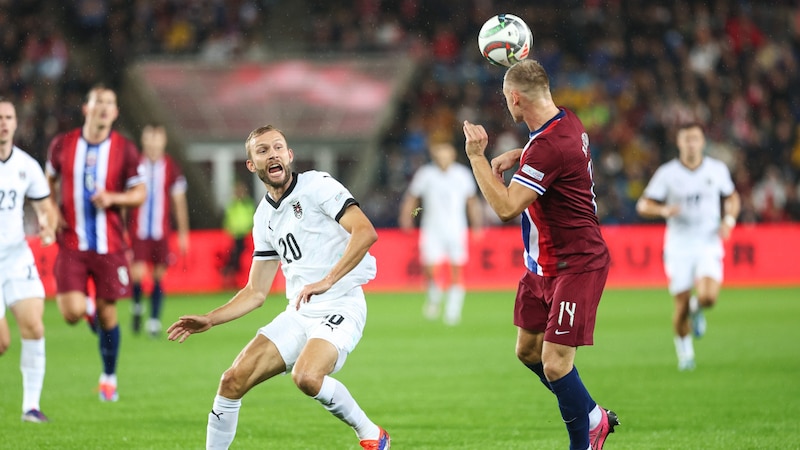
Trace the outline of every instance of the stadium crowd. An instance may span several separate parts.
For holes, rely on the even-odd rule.
[[[709,142],[708,152],[728,163],[744,202],[740,222],[800,221],[800,5],[793,1],[748,2],[712,1],[678,1],[669,6],[635,0],[504,1],[478,0],[461,3],[457,11],[447,0],[357,0],[353,7],[331,2],[315,5],[303,20],[313,31],[292,33],[314,52],[397,52],[419,59],[421,68],[384,140],[380,184],[363,203],[376,226],[396,226],[396,208],[411,176],[427,158],[427,145],[444,140],[462,145],[461,123],[465,119],[488,126],[491,149],[496,152],[523,145],[527,130],[511,123],[498,87],[504,71],[481,59],[474,37],[484,20],[500,11],[512,12],[526,20],[536,34],[533,54],[555,78],[551,80],[556,102],[575,110],[589,131],[595,164],[596,191],[602,224],[638,222],[634,204],[657,165],[677,154],[671,137],[677,123],[695,119],[706,125]],[[137,0],[82,0],[62,9],[61,20],[40,11],[59,2],[44,0],[0,0],[0,49],[0,93],[16,103],[19,116],[18,144],[43,162],[46,142],[58,132],[80,124],[81,112],[75,107],[93,82],[104,78],[118,84],[127,63],[142,56],[190,57],[215,62],[239,59],[262,60],[279,51],[278,39],[263,23],[283,9],[273,0]],[[99,48],[104,51],[87,56],[87,48]]]

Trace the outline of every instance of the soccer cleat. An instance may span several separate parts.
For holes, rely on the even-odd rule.
[[[391,441],[390,437],[384,429],[379,427],[380,431],[379,438],[376,440],[361,440],[360,445],[363,449],[370,450],[389,450]]]
[[[679,371],[691,371],[695,369],[695,362],[693,358],[688,359],[679,361],[678,367]]]
[[[439,305],[431,302],[426,302],[423,307],[423,316],[428,320],[434,321],[438,319],[440,314],[440,309]]]
[[[21,418],[22,422],[39,423],[45,423],[49,422],[49,420],[46,415],[45,415],[40,411],[36,409],[31,409],[24,413]]]
[[[111,383],[105,382],[101,382],[98,387],[99,395],[100,400],[104,402],[114,402],[118,401],[118,397],[117,386]]]
[[[589,432],[590,445],[592,450],[602,450],[605,441],[608,435],[614,432],[614,427],[620,425],[617,415],[613,411],[600,407],[602,415],[600,422],[596,427]]]
[[[699,338],[703,337],[706,332],[707,325],[706,324],[706,320],[703,312],[701,308],[699,308],[690,314],[690,318],[694,337],[699,339]]]
[[[141,321],[142,317],[141,314],[135,313],[134,313],[132,317],[132,330],[134,334],[139,334],[139,333],[141,329]]]
[[[157,338],[161,332],[161,324],[159,320],[155,318],[150,318],[147,322],[147,331],[152,338]]]

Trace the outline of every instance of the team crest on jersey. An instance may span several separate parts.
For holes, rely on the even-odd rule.
[[[292,205],[293,213],[294,211],[294,216],[298,219],[302,218],[303,213],[302,206],[301,206],[299,201],[295,201]]]

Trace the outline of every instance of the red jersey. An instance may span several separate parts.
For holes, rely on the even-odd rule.
[[[142,177],[138,151],[135,144],[114,130],[101,144],[90,144],[81,135],[82,130],[78,128],[55,137],[48,148],[47,172],[60,177],[60,193],[59,206],[67,226],[58,233],[58,244],[64,248],[85,251],[90,250],[102,254],[113,253],[127,248],[124,238],[124,226],[120,208],[116,206],[106,209],[95,208],[91,201],[92,195],[99,190],[122,192],[144,181]]]
[[[610,260],[606,244],[601,234],[597,217],[588,136],[581,122],[574,113],[561,107],[560,112],[539,129],[530,133],[530,139],[524,148],[520,158],[520,166],[511,180],[537,192],[541,196],[523,211],[521,224],[525,251],[525,264],[529,271],[546,276],[553,276],[564,273],[579,273],[598,269],[608,264]]]
[[[145,156],[141,157],[144,178],[147,188],[147,199],[141,206],[133,210],[130,215],[130,229],[131,235],[141,240],[160,240],[165,238],[171,230],[170,220],[171,202],[171,195],[186,192],[187,183],[178,166],[171,157],[165,155],[155,162]]]

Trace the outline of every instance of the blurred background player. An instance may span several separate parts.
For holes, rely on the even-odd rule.
[[[48,418],[41,412],[40,400],[45,372],[45,346],[43,317],[45,291],[31,250],[26,240],[24,228],[24,205],[26,198],[30,200],[37,217],[41,244],[47,247],[55,242],[55,230],[57,215],[50,199],[50,189],[41,167],[35,159],[12,143],[17,126],[15,105],[0,96],[0,356],[10,347],[10,332],[5,314],[6,308],[10,309],[16,319],[21,339],[20,367],[23,382],[22,421],[38,423],[47,422]],[[8,393],[8,385],[3,389]]]
[[[240,264],[241,256],[245,248],[247,238],[251,233],[253,225],[253,216],[255,212],[255,205],[246,185],[243,181],[239,180],[234,184],[234,196],[231,202],[227,206],[225,210],[223,222],[223,229],[232,237],[232,245],[229,252],[228,258],[223,269],[224,281],[226,286],[236,286],[235,278],[240,271]]]
[[[169,238],[171,230],[170,211],[173,211],[178,235],[178,248],[183,257],[187,254],[189,243],[189,217],[186,197],[187,183],[177,163],[166,153],[167,135],[165,128],[157,124],[148,124],[143,128],[141,136],[142,154],[141,162],[144,169],[144,177],[147,188],[147,198],[141,206],[131,212],[129,217],[130,235],[133,252],[133,261],[131,267],[133,310],[133,332],[139,334],[143,312],[141,301],[142,295],[142,280],[147,272],[148,264],[152,266],[152,287],[149,317],[146,325],[147,331],[154,338],[161,330],[160,314],[164,295],[162,280],[169,264],[175,263],[175,257],[169,250]]]
[[[421,213],[419,247],[424,279],[427,287],[427,299],[423,309],[424,316],[431,320],[439,319],[441,300],[444,289],[440,286],[436,272],[437,267],[446,262],[449,268],[449,285],[443,319],[446,324],[455,325],[460,321],[465,294],[462,278],[463,268],[468,259],[468,225],[472,227],[474,233],[479,233],[482,225],[482,213],[475,182],[470,169],[456,160],[457,156],[455,147],[449,141],[430,145],[431,162],[420,167],[414,175],[402,202],[398,223],[404,231],[412,230],[417,212]]]
[[[724,250],[722,240],[729,237],[740,211],[740,198],[736,191],[728,168],[722,161],[703,155],[706,144],[703,126],[698,123],[689,123],[678,127],[676,138],[679,157],[664,164],[657,169],[636,206],[638,213],[647,218],[665,218],[667,224],[664,241],[664,268],[669,281],[669,291],[675,298],[675,308],[673,318],[674,338],[679,370],[690,370],[695,367],[694,350],[690,328],[696,338],[702,337],[706,330],[706,321],[702,310],[715,305],[723,277],[723,264]],[[692,295],[693,287],[697,295]]]
[[[120,339],[116,301],[131,294],[122,209],[140,206],[147,194],[137,148],[135,144],[111,128],[119,114],[116,92],[99,84],[91,88],[83,105],[84,123],[82,127],[56,136],[51,142],[48,150],[47,173],[51,189],[58,199],[61,214],[57,236],[59,248],[54,267],[57,290],[57,302],[62,315],[69,324],[74,324],[85,318],[98,336],[103,367],[98,388],[101,401],[114,401],[118,400],[116,369],[119,351]],[[88,294],[89,277],[94,282],[97,303]]]
[[[268,192],[260,202],[254,220],[254,251],[248,280],[229,302],[203,315],[185,315],[168,328],[169,339],[183,342],[191,335],[239,318],[261,306],[270,290],[279,266],[284,274],[288,306],[268,324],[261,328],[222,376],[208,420],[206,447],[216,449],[228,449],[235,436],[243,396],[258,384],[288,371],[297,387],[354,430],[362,448],[370,450],[389,450],[390,436],[369,419],[345,386],[331,375],[341,368],[362,337],[367,317],[366,302],[362,286],[374,278],[377,270],[375,259],[368,251],[378,238],[375,229],[346,187],[325,172],[313,171],[299,173],[292,171],[294,154],[282,132],[271,125],[255,129],[246,140],[247,168],[261,179]]]

